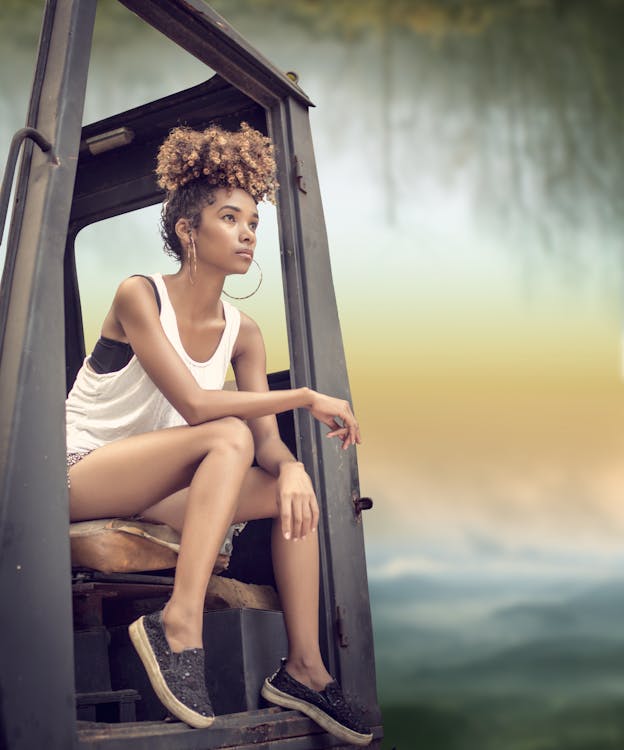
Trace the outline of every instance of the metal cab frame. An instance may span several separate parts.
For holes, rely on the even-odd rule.
[[[85,748],[158,748],[275,747],[299,750],[342,746],[296,712],[259,711],[222,717],[209,730],[191,730],[183,725],[137,724],[78,732],[75,711],[67,490],[65,473],[64,406],[65,392],[85,354],[73,249],[75,234],[88,223],[158,202],[162,197],[152,173],[156,146],[182,116],[189,125],[215,120],[232,126],[244,119],[270,135],[276,146],[279,179],[278,216],[292,387],[303,386],[351,399],[332,279],[328,247],[308,114],[311,101],[295,83],[271,65],[202,0],[119,0],[130,10],[218,73],[207,83],[83,128],[82,115],[97,0],[47,0],[27,124],[12,146],[14,157],[23,140],[22,160],[14,190],[13,209],[0,295],[0,591],[0,748],[15,750]],[[382,733],[375,684],[373,641],[355,454],[323,439],[321,427],[306,413],[295,413],[296,448],[314,483],[321,508],[321,646],[329,668],[374,727],[373,747],[379,747]],[[134,129],[134,141],[103,159],[85,149],[86,140],[122,126]]]

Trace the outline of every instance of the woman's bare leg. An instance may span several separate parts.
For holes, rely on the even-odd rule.
[[[95,450],[69,470],[71,487],[69,495],[71,520],[76,521],[110,517],[129,517],[140,513],[178,490],[189,486],[200,463],[214,450],[225,446],[235,453],[243,453],[244,462],[248,463],[252,437],[246,425],[238,418],[224,418],[192,427],[186,426],[149,432],[111,443]],[[213,487],[212,482],[206,489]]]
[[[235,522],[271,517],[275,519],[272,532],[272,551],[274,572],[284,613],[289,645],[287,671],[297,680],[316,690],[322,689],[332,679],[325,667],[320,653],[318,625],[319,621],[319,558],[317,533],[312,533],[297,541],[283,539],[278,513],[275,479],[260,468],[251,468],[247,473],[241,489],[238,505],[234,517]],[[144,512],[145,520],[166,523],[174,528],[180,528],[184,520],[187,495],[184,489]]]
[[[73,467],[70,472],[70,513],[72,520],[103,517],[114,515],[129,516],[143,512],[166,496],[188,485],[184,525],[173,593],[163,615],[165,631],[172,650],[179,651],[185,648],[201,647],[202,616],[205,591],[219,550],[237,507],[241,485],[253,459],[253,440],[246,424],[234,418],[228,418],[193,427],[185,427],[145,434],[107,445],[95,451]]]
[[[209,453],[199,466],[188,489],[186,509],[172,595],[163,612],[163,621],[169,642],[174,652],[185,648],[202,647],[203,612],[206,589],[224,538],[231,523],[239,500],[240,488],[253,460],[254,452],[252,434],[248,431],[237,436],[229,443],[223,442]],[[207,487],[214,501],[206,503]]]
[[[275,479],[261,468],[253,467],[247,471],[240,489],[239,498],[233,519],[234,523],[265,518],[273,518],[277,516],[278,510],[275,488]],[[142,513],[142,519],[149,522],[164,523],[181,532],[184,524],[188,494],[188,488],[184,488],[165,498]]]
[[[273,567],[283,609],[289,645],[288,659],[286,668],[292,677],[315,690],[322,690],[332,678],[325,667],[320,651],[319,642],[319,561],[318,536],[315,531],[297,541],[285,539],[282,533],[280,519],[275,519],[272,531],[272,545]]]
[[[248,468],[251,459],[234,463],[239,469],[222,471],[231,462],[220,454],[224,429],[210,429],[231,420],[222,420],[193,428],[183,427],[140,436],[99,449],[70,469],[72,520],[112,516],[130,516],[140,512],[147,521],[166,523],[182,532],[182,549],[176,572],[175,592],[165,610],[164,619],[167,636],[174,650],[201,645],[201,622],[205,590],[229,523],[278,516],[275,479],[261,469]],[[313,533],[297,541],[283,539],[280,522],[275,521],[272,534],[273,566],[284,613],[289,643],[288,670],[297,680],[319,690],[331,679],[322,662],[318,640],[319,561],[317,534]],[[234,480],[229,491],[216,491],[221,477]],[[191,501],[208,495],[220,501],[214,502]],[[216,462],[207,461],[212,451]],[[238,445],[233,452],[240,453],[243,446]],[[232,500],[235,486],[237,498]]]

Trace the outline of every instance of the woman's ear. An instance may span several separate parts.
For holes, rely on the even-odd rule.
[[[175,231],[177,236],[179,240],[184,241],[188,241],[189,236],[191,231],[191,226],[189,221],[185,218],[180,218],[175,225]]]

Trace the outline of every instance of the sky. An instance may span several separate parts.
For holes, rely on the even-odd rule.
[[[311,120],[354,407],[365,439],[358,452],[362,493],[376,500],[364,523],[372,577],[410,572],[505,571],[510,575],[612,575],[620,566],[624,513],[620,499],[623,449],[621,179],[622,57],[611,29],[618,3],[597,2],[594,15],[575,2],[564,13],[549,2],[465,4],[471,13],[445,13],[445,3],[412,2],[380,24],[367,16],[370,5],[337,4],[317,18],[304,2],[286,10],[274,2],[253,2],[213,3],[243,35],[281,69],[298,71],[301,86],[315,103]],[[101,1],[83,119],[86,123],[203,81],[210,72],[138,22],[112,0]],[[87,342],[93,343],[117,283],[129,273],[174,270],[160,250],[156,208],[84,229],[77,242]],[[7,151],[9,135],[24,123],[42,3],[32,0],[17,14],[9,2],[0,16],[0,160]],[[257,318],[265,334],[270,370],[288,367],[275,212],[262,208],[258,253],[265,281],[259,294],[241,307]],[[246,293],[246,279],[231,287],[234,294]]]

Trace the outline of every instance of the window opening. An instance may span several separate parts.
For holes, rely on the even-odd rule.
[[[89,225],[80,231],[75,242],[75,257],[82,309],[86,353],[90,353],[100,333],[101,326],[117,288],[122,280],[135,273],[176,273],[179,264],[163,252],[159,231],[160,203],[143,209],[123,214]],[[260,223],[255,257],[262,270],[263,281],[256,294],[249,299],[229,301],[256,321],[263,333],[267,354],[267,372],[274,372],[289,369],[289,361],[276,208],[262,202],[259,206]],[[234,296],[244,296],[255,289],[259,275],[257,267],[253,264],[248,273],[240,277],[228,277],[224,289]],[[228,380],[233,379],[231,368]]]
[[[99,0],[97,9],[85,99],[83,122],[90,123],[148,102],[205,81],[214,75],[214,71],[152,27],[115,0]]]

